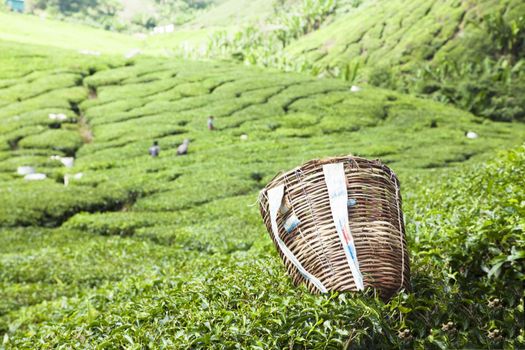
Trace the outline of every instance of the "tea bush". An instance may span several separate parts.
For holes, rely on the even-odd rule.
[[[115,283],[103,283],[80,298],[74,297],[36,305],[26,311],[25,319],[14,322],[7,345],[24,346],[39,340],[49,345],[66,343],[76,346],[101,346],[108,344],[124,346],[218,348],[226,346],[315,348],[321,346],[360,348],[381,347],[425,348],[496,347],[521,347],[525,341],[521,327],[524,317],[522,296],[524,247],[523,216],[524,189],[515,181],[523,176],[525,150],[524,146],[506,153],[485,166],[439,174],[423,174],[412,179],[405,205],[412,263],[412,290],[400,294],[386,304],[370,293],[363,295],[334,293],[320,296],[311,295],[303,288],[292,288],[269,240],[257,238],[258,243],[248,250],[224,255],[216,253],[210,257],[201,256],[210,254],[210,250],[193,250],[197,255],[167,259],[165,245],[139,243],[145,236],[114,240],[108,243],[150,252],[134,272]],[[176,242],[184,223],[165,227],[166,232],[172,232]],[[440,175],[445,182],[422,186],[414,186]],[[60,277],[65,281],[75,275]],[[153,232],[149,227],[140,230]]]

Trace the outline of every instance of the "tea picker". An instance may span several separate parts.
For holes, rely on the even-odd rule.
[[[213,116],[209,116],[207,122],[207,124],[208,130],[213,131],[215,129],[214,122],[214,118]]]
[[[187,154],[189,143],[189,139],[184,139],[183,143],[182,144],[178,146],[177,151],[177,155],[183,155]]]
[[[158,157],[160,152],[160,146],[158,145],[158,141],[154,141],[152,146],[149,148],[149,152],[150,156],[154,157]]]

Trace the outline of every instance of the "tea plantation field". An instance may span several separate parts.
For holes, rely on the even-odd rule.
[[[297,40],[286,49],[289,54],[300,57],[304,55],[321,65],[340,65],[350,61],[359,62],[368,69],[376,69],[382,66],[392,66],[404,72],[421,62],[438,62],[444,60],[465,60],[467,55],[475,57],[482,56],[482,52],[492,45],[487,35],[480,35],[483,31],[483,16],[503,12],[510,18],[523,16],[525,9],[523,2],[514,0],[504,1],[483,0],[477,1],[458,1],[454,0],[436,1],[416,0],[408,3],[401,0],[388,1],[380,0],[353,1],[359,6],[344,6],[337,11],[334,19],[316,31]]]
[[[0,349],[35,348],[255,348],[391,348],[524,347],[522,286],[523,282],[525,191],[522,181],[525,174],[525,124],[493,122],[443,104],[367,86],[355,91],[343,80],[320,79],[216,61],[189,61],[142,56],[127,61],[120,56],[91,57],[56,48],[0,40]],[[343,294],[313,295],[291,284],[261,221],[256,204],[257,193],[274,175],[310,159],[349,153],[382,160],[400,174],[412,264],[412,291],[401,292],[387,305],[370,291],[365,295]],[[19,166],[33,166],[48,179],[28,182],[16,173]],[[66,169],[53,155],[75,157],[75,166]],[[185,138],[190,140],[188,155],[176,157],[176,149]],[[162,149],[158,158],[151,158],[146,151],[155,139]],[[206,130],[207,116],[215,115],[216,131]],[[63,176],[81,174],[64,187]],[[67,117],[63,122],[48,117],[61,112]],[[474,140],[464,136],[469,130],[480,135]]]

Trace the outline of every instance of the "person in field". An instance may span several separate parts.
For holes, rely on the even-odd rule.
[[[183,143],[182,144],[178,146],[177,151],[177,155],[183,155],[187,154],[189,142],[189,139],[184,139]]]
[[[152,146],[149,148],[149,152],[150,156],[154,157],[158,157],[160,152],[160,148],[158,144],[158,141],[154,141]]]
[[[213,131],[215,129],[214,124],[214,117],[212,116],[210,116],[208,117],[207,126],[210,131]]]

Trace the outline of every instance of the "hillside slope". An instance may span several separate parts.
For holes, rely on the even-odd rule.
[[[319,65],[341,66],[350,61],[359,61],[369,68],[380,66],[399,66],[405,70],[418,63],[442,59],[446,56],[449,60],[462,59],[469,55],[480,56],[488,38],[481,36],[475,24],[485,15],[505,10],[511,17],[525,14],[525,5],[520,1],[508,1],[502,2],[493,0],[473,1],[460,1],[456,0],[438,1],[419,0],[408,2],[400,0],[389,1],[379,0],[365,0],[356,8],[349,8],[338,13],[334,21],[293,43],[287,48],[287,52],[295,56],[306,56]]]
[[[386,88],[455,105],[476,115],[499,121],[525,120],[525,5],[519,0],[500,2],[491,0],[475,1],[417,1],[413,2],[373,0],[357,1],[339,1],[323,0],[286,3],[275,6],[274,13],[258,23],[188,30],[164,37],[158,37],[149,42],[154,47],[167,47],[169,54],[185,57],[206,57],[240,61],[246,64],[277,68],[286,71],[297,71],[315,76],[327,76]]]
[[[229,33],[234,33],[245,26],[255,23],[266,23],[264,22],[273,16],[273,1],[259,0],[225,0],[217,2],[206,10],[201,11],[193,20],[179,27],[172,33],[149,37],[145,44],[149,50],[166,53],[173,56],[183,56],[188,54],[187,50],[193,54],[196,52],[205,51],[209,44],[210,39],[215,33],[225,31]]]
[[[39,17],[28,15],[20,15],[0,12],[0,40],[20,43],[46,46],[79,51],[83,50],[108,54],[124,54],[134,48],[142,48],[142,42],[130,36],[70,23],[62,22],[50,19],[40,19]]]

